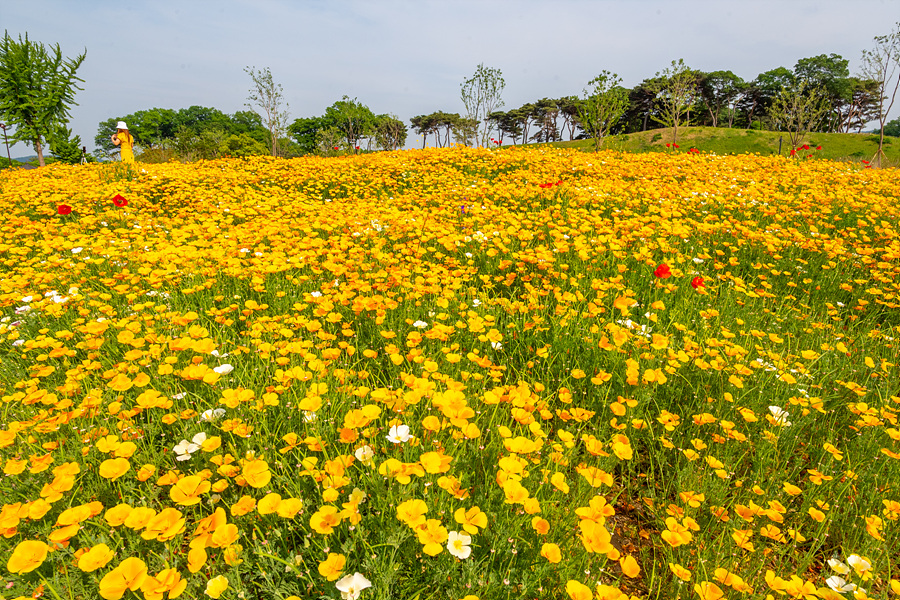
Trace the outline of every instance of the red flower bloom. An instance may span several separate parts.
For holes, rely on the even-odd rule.
[[[802,148],[802,149],[807,150],[811,149],[810,148],[808,144],[805,144]]]
[[[680,147],[677,143],[673,143],[673,147],[676,148],[680,148]]]
[[[68,205],[64,204],[61,204],[57,206],[57,211],[59,215],[67,215],[71,213],[72,211],[72,207]]]
[[[658,266],[654,272],[654,275],[658,278],[664,279],[668,278],[672,275],[670,268],[667,264],[663,263]]]
[[[692,278],[691,285],[694,289],[705,288],[705,284],[703,278],[699,276]]]
[[[127,206],[128,202],[124,197],[119,194],[118,194],[112,199],[115,206],[119,207],[123,207]]]
[[[816,147],[816,150],[821,150],[822,148],[822,146],[820,145]]]

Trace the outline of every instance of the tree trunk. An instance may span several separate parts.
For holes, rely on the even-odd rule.
[[[42,167],[46,166],[45,163],[45,159],[44,159],[42,146],[40,140],[36,140],[34,145],[38,157],[39,165]]]

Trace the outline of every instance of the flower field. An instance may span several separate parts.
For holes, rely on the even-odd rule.
[[[6,598],[146,598],[542,599],[900,597],[900,175],[894,170],[867,170],[841,163],[743,155],[581,153],[549,149],[490,150],[453,148],[330,158],[225,160],[184,164],[61,167],[0,173],[0,504],[0,595]]]

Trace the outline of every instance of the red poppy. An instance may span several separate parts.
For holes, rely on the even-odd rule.
[[[703,278],[699,276],[692,278],[691,285],[694,289],[705,288],[705,284]]]
[[[654,272],[654,275],[658,278],[664,279],[669,278],[672,274],[670,268],[667,264],[663,263],[658,266]]]
[[[665,144],[667,148],[671,147],[671,143],[667,143]]]
[[[816,147],[816,150],[821,150],[822,148],[822,146],[820,145]]]
[[[676,148],[680,148],[680,147],[677,143],[673,143],[673,147]]]
[[[119,207],[123,207],[127,206],[128,202],[124,197],[119,194],[118,194],[112,199],[115,206]]]
[[[71,213],[72,211],[72,207],[68,205],[64,204],[61,204],[57,206],[57,211],[59,215],[67,215]]]

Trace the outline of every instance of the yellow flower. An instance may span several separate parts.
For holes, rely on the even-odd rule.
[[[87,572],[91,572],[103,567],[111,561],[115,554],[106,544],[101,543],[94,546],[88,551],[79,557],[77,565],[80,570]]]
[[[114,458],[105,460],[100,464],[98,472],[100,476],[106,479],[114,480],[125,474],[130,469],[130,464],[128,460],[124,458]]]
[[[242,474],[248,484],[255,488],[261,488],[267,485],[271,479],[271,473],[268,464],[263,460],[250,460],[244,464]]]
[[[322,507],[310,517],[310,527],[319,534],[326,535],[330,535],[336,526],[340,524],[341,520],[341,516],[336,507],[327,505]]]
[[[44,561],[47,555],[49,548],[47,544],[41,541],[33,540],[26,540],[18,544],[14,550],[7,563],[7,570],[12,573],[26,573],[32,571],[40,566]]]
[[[568,580],[565,587],[566,592],[571,600],[593,600],[593,593],[589,587],[576,580]]]
[[[329,553],[326,559],[318,564],[318,572],[329,581],[334,581],[340,578],[346,563],[346,558],[343,554]]]
[[[180,479],[170,490],[170,498],[179,505],[188,506],[196,504],[200,502],[200,496],[206,493],[210,490],[211,486],[210,482],[197,475],[192,475]]]
[[[103,577],[99,584],[99,594],[106,600],[117,600],[123,596],[126,591],[137,591],[141,586],[147,577],[147,566],[140,558],[130,557],[122,561],[118,566]]]
[[[561,562],[561,551],[557,544],[550,543],[543,543],[540,554],[543,557],[551,563],[554,564]]]
[[[229,580],[224,576],[220,575],[213,578],[208,581],[204,593],[215,600],[221,597],[221,596],[229,586]]]

